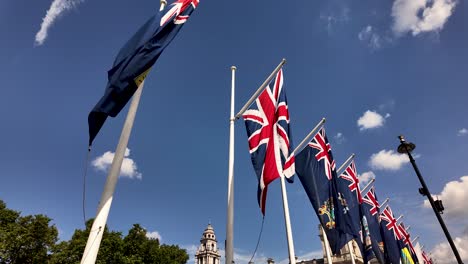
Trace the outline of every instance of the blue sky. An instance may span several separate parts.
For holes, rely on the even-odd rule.
[[[209,220],[214,226],[221,248],[225,238],[230,82],[230,65],[237,65],[236,110],[239,110],[282,58],[287,58],[284,76],[290,112],[293,143],[297,144],[322,117],[327,117],[326,128],[337,164],[341,165],[351,153],[356,153],[356,164],[359,174],[375,175],[377,193],[381,201],[387,197],[396,215],[402,214],[413,236],[419,236],[426,249],[437,247],[433,257],[453,256],[442,243],[445,239],[432,211],[424,206],[424,198],[418,194],[419,183],[406,159],[395,154],[399,133],[416,143],[417,162],[431,191],[443,199],[446,210],[443,216],[458,244],[466,248],[468,240],[468,215],[460,202],[468,197],[468,162],[467,82],[468,60],[467,5],[464,1],[434,0],[353,1],[349,0],[309,1],[202,1],[173,43],[166,49],[147,79],[129,146],[130,154],[125,164],[126,174],[119,180],[108,223],[111,229],[125,231],[138,222],[152,232],[158,232],[164,243],[176,243],[189,249],[191,254]],[[83,228],[82,201],[82,184],[88,133],[87,115],[103,93],[107,74],[119,49],[140,25],[160,7],[158,1],[88,0],[84,1],[18,0],[0,1],[0,75],[3,79],[0,100],[0,138],[2,138],[0,196],[9,206],[26,214],[44,213],[53,218],[62,239],[69,239],[76,228]],[[255,246],[261,222],[261,214],[256,201],[257,181],[250,160],[244,124],[240,121],[236,123],[235,168],[235,209],[234,244],[238,263],[247,262]],[[301,257],[321,254],[316,217],[301,185],[297,182],[287,185],[296,255]],[[106,152],[114,151],[126,113],[125,109],[117,118],[109,119],[95,141],[87,181],[86,215],[94,216],[105,179]],[[259,247],[257,262],[269,256],[280,262],[288,257],[279,180],[270,187],[263,238]]]

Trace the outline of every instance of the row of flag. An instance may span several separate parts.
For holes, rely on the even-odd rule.
[[[264,216],[267,192],[269,183],[280,177],[285,177],[289,182],[293,182],[293,175],[297,175],[315,211],[328,240],[332,253],[337,254],[350,240],[356,240],[365,264],[376,258],[379,263],[396,264],[411,264],[409,263],[432,264],[431,260],[418,243],[414,244],[416,238],[412,241],[408,230],[402,222],[397,220],[387,202],[383,206],[378,202],[375,187],[360,189],[358,175],[353,157],[346,161],[344,170],[337,172],[330,145],[323,124],[303,149],[296,154],[292,147],[290,136],[290,121],[286,94],[283,86],[284,82],[282,68],[268,86],[260,93],[255,102],[243,115],[247,132],[249,149],[254,169],[258,179],[258,203]]]

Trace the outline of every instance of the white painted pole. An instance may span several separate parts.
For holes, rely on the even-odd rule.
[[[105,227],[112,202],[115,188],[121,168],[124,156],[126,150],[136,114],[144,84],[144,80],[134,94],[121,134],[115,153],[115,155],[110,169],[107,178],[98,208],[97,214],[92,226],[87,242],[81,261],[81,264],[94,264],[96,260]]]
[[[235,101],[235,77],[236,67],[231,65],[232,82],[231,80],[231,97],[230,120],[230,126],[229,149],[228,174],[228,186],[227,209],[226,236],[225,253],[225,258],[226,264],[230,264],[234,263],[233,254],[233,236],[234,214],[234,125],[236,119],[234,115]]]
[[[294,245],[292,236],[292,232],[291,228],[289,211],[287,195],[286,192],[285,179],[284,175],[280,175],[282,195],[283,201],[283,205],[285,222],[287,239],[288,247],[289,254],[290,264],[295,264],[296,262],[294,249]]]
[[[270,82],[282,67],[286,62],[286,59],[283,58],[281,62],[279,64],[267,78],[247,102],[236,115],[236,119],[240,118],[242,115],[248,108],[257,98],[263,90]]]
[[[315,135],[316,131],[325,123],[326,119],[324,118],[322,118],[322,119],[309,133],[294,150],[292,153],[294,155],[301,151],[307,143],[309,143],[311,137]]]
[[[323,236],[325,249],[327,261],[328,264],[332,264],[331,250],[330,247],[328,239],[324,228],[320,224],[320,228],[321,226]]]
[[[349,252],[350,252],[351,260],[352,264],[356,264],[355,259],[355,258],[352,246],[352,239],[350,242],[349,240],[347,244],[348,248]]]
[[[165,0],[160,0],[160,10],[158,11],[163,11],[166,5],[167,5],[167,1]]]

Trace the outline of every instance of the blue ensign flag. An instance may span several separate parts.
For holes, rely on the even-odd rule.
[[[359,247],[363,257],[364,263],[367,263],[366,255],[364,253],[364,249],[362,241],[361,230],[361,211],[360,205],[362,202],[362,198],[360,189],[358,176],[354,160],[352,160],[336,180],[336,184],[339,198],[341,198],[345,205],[343,215],[344,224],[346,228],[344,231],[350,235],[353,236]]]
[[[91,146],[94,139],[103,125],[108,116],[115,117],[127,103],[143,80],[150,69],[159,57],[163,51],[170,43],[180,30],[198,4],[200,0],[177,0],[162,11],[158,12],[146,22],[120,50],[114,62],[113,66],[108,72],[108,83],[104,95],[90,113],[88,117],[89,133],[89,146]]]
[[[368,261],[371,261],[374,256],[380,264],[385,264],[384,253],[384,245],[380,229],[380,205],[376,196],[374,187],[371,187],[363,197],[363,202],[361,205],[361,211],[363,215],[363,234],[365,250],[365,253],[367,256]]]
[[[390,264],[399,264],[401,257],[401,245],[399,241],[401,239],[401,235],[398,229],[397,222],[390,207],[387,205],[385,209],[381,212],[380,217],[381,221],[380,225],[382,237],[384,243],[385,263]]]
[[[322,127],[308,144],[295,158],[295,163],[296,173],[302,184],[313,206],[321,224],[327,236],[333,254],[340,252],[340,249],[353,237],[344,231],[346,228],[343,223],[345,208],[345,201],[338,194],[335,181],[337,177],[335,168],[336,166],[332,156],[331,147],[326,136],[324,127]]]

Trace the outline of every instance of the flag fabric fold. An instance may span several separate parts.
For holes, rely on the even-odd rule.
[[[259,182],[258,186],[257,197],[262,214],[265,215],[266,199],[268,186],[271,182],[280,177],[285,176],[288,181],[292,182],[295,169],[294,156],[292,153],[292,143],[290,135],[289,118],[289,114],[286,96],[283,85],[283,72],[281,68],[274,78],[258,97],[253,105],[243,115],[245,122],[247,132],[249,148],[252,163]]]
[[[161,11],[158,12],[147,21],[120,50],[114,62],[113,66],[108,72],[108,83],[104,95],[95,106],[90,113],[88,117],[89,133],[89,147],[91,145],[108,116],[115,117],[120,112],[130,99],[150,69],[154,64],[164,50],[171,42],[175,37],[198,4],[200,0],[178,0]]]
[[[346,203],[338,193],[336,187],[336,167],[331,150],[331,147],[326,136],[324,127],[322,127],[303,150],[296,155],[296,173],[313,207],[326,234],[333,254],[338,253],[345,244],[353,238],[347,231],[344,221],[344,216],[346,208]]]

